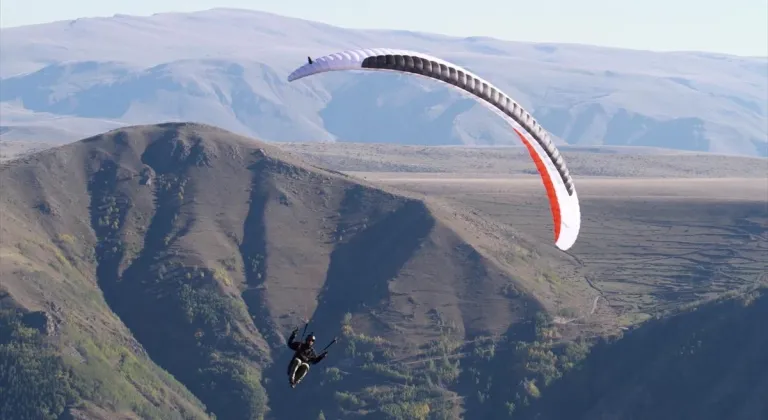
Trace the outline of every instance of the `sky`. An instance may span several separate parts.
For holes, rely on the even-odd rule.
[[[222,7],[259,10],[351,28],[399,29],[459,36],[488,36],[506,40],[541,42],[563,42],[660,51],[704,51],[749,56],[768,56],[768,0],[591,0],[441,0],[293,0],[282,2],[275,0],[65,0],[1,0],[0,5],[0,26],[7,27],[86,17],[111,16],[115,14],[148,15],[155,13],[193,11]]]

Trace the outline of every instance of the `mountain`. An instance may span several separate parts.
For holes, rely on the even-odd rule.
[[[173,121],[198,121],[269,141],[345,141],[433,145],[496,145],[519,144],[502,120],[471,100],[436,82],[395,74],[326,74],[288,84],[287,74],[307,58],[351,48],[380,46],[413,49],[448,59],[486,78],[519,101],[561,142],[585,146],[645,146],[752,156],[768,156],[768,59],[693,52],[662,53],[562,44],[532,44],[477,37],[461,38],[407,31],[348,29],[254,11],[217,9],[193,13],[169,13],[143,17],[120,15],[109,18],[90,18],[2,29],[0,39],[3,117],[0,139],[9,136],[43,141],[56,135],[52,130],[68,130],[60,136],[69,142],[74,135],[93,135],[115,126]]]
[[[385,383],[383,378],[398,374],[391,361],[444,350],[441,345],[459,346],[478,337],[493,336],[551,306],[546,288],[525,281],[545,266],[524,262],[511,266],[479,251],[473,242],[493,240],[492,227],[471,217],[463,221],[441,206],[374,187],[333,172],[306,165],[275,148],[208,126],[172,123],[121,129],[2,164],[2,263],[0,267],[3,319],[1,389],[12,385],[16,398],[3,402],[0,412],[20,418],[57,418],[64,411],[162,418],[203,418],[206,412],[222,418],[262,418],[270,408],[270,418],[284,418],[288,410],[298,410],[300,417],[317,416],[316,405],[295,409],[284,375],[288,354],[284,334],[309,316],[321,342],[341,334],[344,340],[326,366],[338,375],[354,378],[336,387],[317,388],[326,368],[318,367],[306,389],[332,401],[334,392]],[[452,391],[426,387],[430,399],[448,395]],[[433,382],[451,373],[435,368]],[[456,411],[455,404],[446,403],[445,413]],[[395,391],[409,390],[406,385],[397,385]]]
[[[733,304],[688,302],[698,313],[658,314],[658,318],[621,336],[622,322],[592,281],[576,270],[585,253],[572,255],[475,211],[416,193],[385,187],[301,161],[293,153],[210,126],[186,122],[123,128],[0,164],[0,256],[0,391],[0,417],[19,419],[186,419],[369,418],[382,419],[531,418],[560,415],[546,401],[561,402],[583,417],[624,415],[635,404],[662,399],[666,405],[648,410],[656,418],[687,418],[723,401],[712,414],[748,420],[765,411],[763,371],[766,343],[759,330],[765,309],[764,282],[729,265],[720,271],[705,265],[692,277],[699,296],[728,282]],[[322,345],[336,335],[341,340],[295,391],[287,387],[285,371],[290,355],[284,335],[306,317]],[[655,388],[672,365],[684,375],[674,381],[676,391],[695,385],[708,406],[691,394],[676,402]],[[739,238],[730,259],[747,258],[742,231],[730,231],[722,217],[719,234]],[[738,383],[727,371],[745,372],[742,358],[753,363],[755,377]],[[613,372],[630,359],[633,377]],[[599,373],[595,389],[583,385],[590,372]],[[702,356],[677,358],[679,350],[701,350]],[[749,232],[762,245],[764,230],[757,225]],[[660,299],[677,299],[670,283]],[[650,241],[657,230],[637,231]],[[654,352],[626,352],[654,345]],[[610,208],[605,209],[600,222],[610,221]],[[581,391],[584,401],[567,397]],[[672,217],[662,208],[657,218]],[[709,235],[713,248],[720,236]]]

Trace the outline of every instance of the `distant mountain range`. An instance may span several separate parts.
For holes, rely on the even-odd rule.
[[[5,29],[0,32],[1,119],[0,139],[68,142],[124,125],[176,121],[193,121],[215,125],[234,132],[271,141],[343,141],[435,145],[515,145],[519,143],[501,119],[473,101],[440,84],[405,75],[348,72],[320,75],[289,84],[285,77],[310,56],[319,56],[350,48],[369,47],[405,48],[432,54],[461,65],[487,79],[519,101],[561,142],[582,146],[619,145],[644,146],[768,157],[768,58],[748,58],[696,52],[663,53],[560,44],[535,44],[476,37],[462,38],[405,31],[381,30],[354,30],[260,12],[228,9],[217,9],[199,12],[81,19]]]

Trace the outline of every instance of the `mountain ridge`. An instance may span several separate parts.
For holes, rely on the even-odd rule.
[[[44,112],[66,117],[82,136],[97,134],[101,127],[72,117],[109,120],[109,124],[129,125],[188,120],[216,125],[238,133],[271,141],[327,141],[388,142],[406,144],[517,144],[504,122],[475,103],[438,84],[396,75],[327,74],[297,83],[287,83],[284,77],[307,57],[358,47],[387,46],[418,50],[454,61],[485,77],[522,103],[558,140],[577,145],[634,145],[768,157],[764,128],[768,115],[764,60],[697,53],[659,53],[556,44],[533,44],[474,37],[460,38],[401,31],[348,29],[253,11],[216,9],[207,11],[136,17],[97,18],[2,30],[4,106],[10,107],[2,125],[27,139],[52,134],[29,132],[29,120],[18,114],[25,109],[41,113],[36,122],[49,129],[56,126]],[[143,42],[142,55],[128,46]],[[105,98],[119,99],[116,104],[105,104]],[[103,42],[114,40],[110,50]],[[78,80],[78,88],[66,80]]]

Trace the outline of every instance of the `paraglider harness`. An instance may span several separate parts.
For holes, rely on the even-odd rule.
[[[319,355],[316,354],[313,346],[316,338],[312,332],[302,341],[295,341],[298,332],[298,328],[294,328],[288,340],[288,347],[295,351],[288,368],[288,376],[291,387],[295,387],[303,378],[308,372],[310,366],[318,363],[324,359],[327,355],[327,349],[337,342],[336,338],[323,349]],[[309,323],[307,323],[302,334],[303,337]]]

